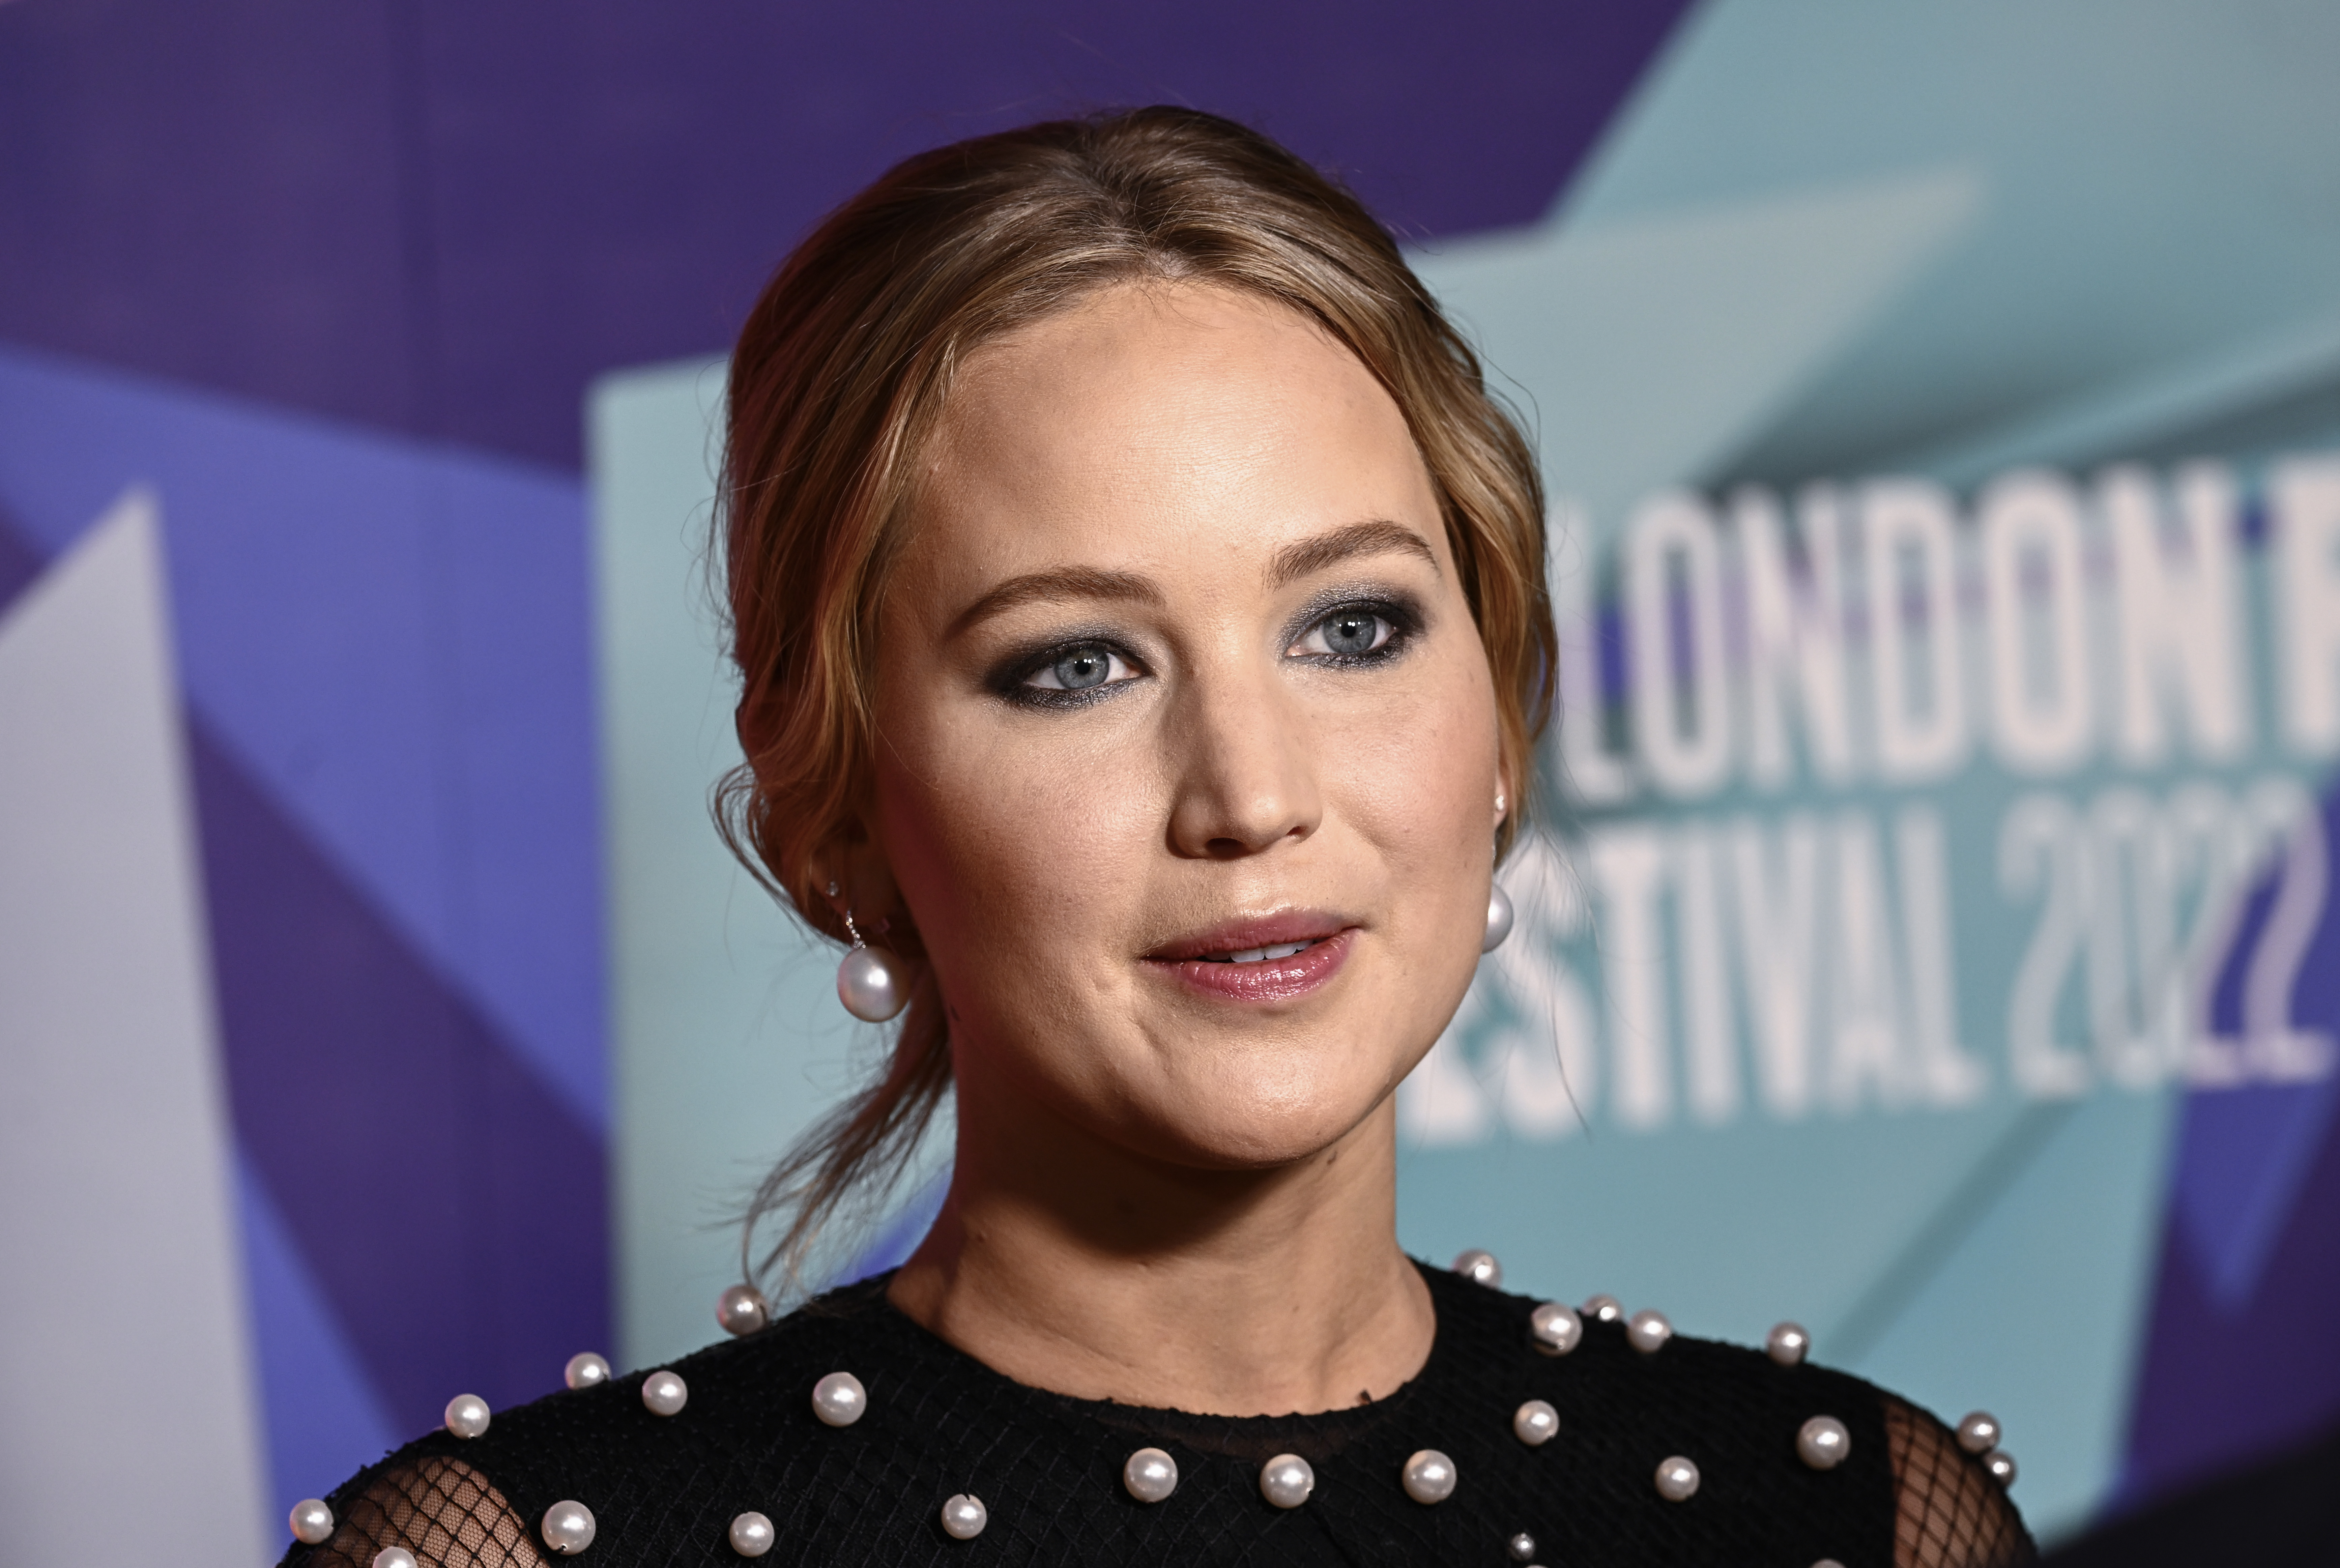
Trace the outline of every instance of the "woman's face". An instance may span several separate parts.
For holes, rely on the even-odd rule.
[[[943,413],[880,612],[875,841],[920,933],[948,1008],[964,1116],[974,1105],[1040,1107],[1144,1156],[1216,1168],[1272,1166],[1323,1151],[1371,1116],[1443,1028],[1470,981],[1482,938],[1499,805],[1499,742],[1492,683],[1423,465],[1393,401],[1350,353],[1291,311],[1214,286],[1159,284],[1115,288],[972,355]]]

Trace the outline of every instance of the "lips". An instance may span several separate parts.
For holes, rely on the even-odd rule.
[[[1327,983],[1342,968],[1353,946],[1354,928],[1344,918],[1316,911],[1294,911],[1233,923],[1173,940],[1145,956],[1145,963],[1195,993],[1219,999],[1252,1002],[1283,1001],[1304,996]]]

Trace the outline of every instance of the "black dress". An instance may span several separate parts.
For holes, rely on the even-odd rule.
[[[2030,1561],[2033,1548],[2002,1489],[1938,1421],[1859,1379],[1809,1365],[1780,1366],[1759,1352],[1677,1335],[1650,1355],[1631,1346],[1622,1324],[1591,1321],[1569,1355],[1541,1353],[1529,1332],[1533,1303],[1424,1265],[1438,1319],[1432,1355],[1417,1377],[1388,1398],[1320,1415],[1209,1417],[1076,1399],[1016,1384],[934,1336],[890,1306],[884,1276],[828,1295],[769,1328],[674,1363],[689,1391],[684,1409],[664,1417],[644,1407],[641,1373],[498,1414],[479,1438],[434,1432],[353,1478],[329,1499],[340,1528],[323,1545],[293,1547],[286,1568],[367,1568],[382,1547],[405,1544],[424,1568],[545,1563],[539,1523],[556,1503],[583,1503],[596,1524],[580,1561],[600,1565],[739,1564],[729,1526],[744,1511],[766,1514],[778,1536],[763,1564],[987,1567],[996,1564],[1423,1564],[1563,1568],[1779,1568],[1991,1565]],[[841,1428],[817,1420],[810,1395],[820,1377],[850,1371],[867,1389],[867,1413]],[[1125,1460],[1143,1446],[1167,1451],[1178,1474],[1166,1500],[1142,1503],[1122,1484]],[[1416,1503],[1400,1482],[1408,1456],[1428,1448],[1450,1455],[1459,1482],[1443,1502]],[[1288,1452],[1314,1468],[1314,1494],[1288,1510],[1262,1496],[1261,1464]],[[1813,1415],[1833,1415],[1849,1434],[1849,1454],[1826,1471],[1799,1458],[1798,1430]],[[981,1499],[988,1523],[969,1541],[945,1533],[942,1505],[958,1493]],[[1557,1411],[1558,1434],[1533,1446],[1514,1434],[1514,1412],[1539,1398]],[[1678,1457],[1697,1466],[1695,1494],[1672,1502],[1656,1485],[1661,1464]]]

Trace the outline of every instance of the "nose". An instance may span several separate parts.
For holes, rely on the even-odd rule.
[[[1184,694],[1171,742],[1179,759],[1169,832],[1172,852],[1187,858],[1232,859],[1259,854],[1284,841],[1306,839],[1321,822],[1322,806],[1314,739],[1273,677],[1247,680],[1224,674],[1196,679]]]

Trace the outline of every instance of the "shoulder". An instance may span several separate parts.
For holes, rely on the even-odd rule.
[[[1473,1363],[1501,1365],[1516,1361],[1521,1351],[1540,1352],[1548,1362],[1566,1365],[1579,1382],[1630,1379],[1637,1397],[1655,1394],[1695,1398],[1708,1407],[1736,1401],[1827,1398],[1875,1407],[1885,1394],[1871,1383],[1810,1361],[1800,1338],[1771,1351],[1680,1334],[1661,1312],[1628,1310],[1606,1297],[1595,1297],[1581,1309],[1482,1285],[1437,1268],[1424,1268],[1439,1313],[1441,1335],[1451,1339],[1453,1351]],[[1539,1310],[1555,1325],[1539,1331]]]
[[[1467,1385],[1536,1388],[1582,1467],[1601,1471],[1621,1504],[1651,1520],[1643,1540],[1691,1522],[1735,1544],[1770,1544],[1847,1562],[1910,1563],[1942,1568],[2028,1562],[2032,1544],[1987,1458],[1988,1444],[1968,1443],[1924,1409],[1859,1377],[1809,1360],[1801,1334],[1763,1350],[1674,1333],[1661,1314],[1579,1310],[1501,1292],[1434,1268],[1425,1270],[1440,1311],[1443,1374]],[[1672,1477],[1681,1497],[1670,1496],[1658,1473],[1679,1460],[1689,1464]],[[1558,1325],[1538,1334],[1539,1306]]]
[[[898,1322],[884,1304],[880,1286],[867,1284],[831,1293],[755,1334],[713,1345],[679,1359],[579,1389],[569,1389],[495,1415],[487,1433],[472,1440],[438,1432],[416,1446],[456,1454],[529,1495],[550,1488],[561,1497],[580,1495],[571,1489],[620,1469],[637,1476],[648,1470],[680,1474],[697,1470],[710,1454],[776,1451],[817,1439],[824,1428],[813,1407],[813,1388],[828,1373],[856,1367],[866,1379],[900,1357]]]
[[[503,1519],[533,1539],[548,1512],[559,1503],[580,1503],[593,1515],[596,1544],[620,1539],[647,1560],[679,1529],[705,1533],[704,1518],[734,1493],[762,1492],[751,1480],[787,1471],[829,1430],[815,1406],[814,1389],[831,1372],[886,1382],[920,1352],[916,1335],[885,1305],[880,1279],[829,1294],[767,1328],[668,1363],[491,1414],[486,1430],[469,1437],[442,1428],[409,1444],[349,1480],[326,1501],[339,1522],[443,1500],[441,1477],[461,1476],[469,1493],[457,1511],[469,1520]],[[299,1546],[284,1561],[306,1568],[365,1561],[337,1541],[312,1558]],[[722,1513],[715,1534],[719,1537],[735,1509]]]
[[[1431,1271],[1444,1345],[1433,1362],[1462,1397],[1481,1407],[1531,1394],[1547,1408],[1552,1436],[1537,1444],[1537,1462],[1579,1494],[1599,1494],[1618,1537],[1581,1543],[1594,1552],[1629,1550],[1651,1561],[1686,1560],[1722,1549],[1751,1560],[1891,1562],[1896,1496],[1883,1394],[1867,1381],[1793,1357],[1681,1334],[1653,1312],[1609,1315],[1552,1304],[1540,1335],[1535,1301]]]

